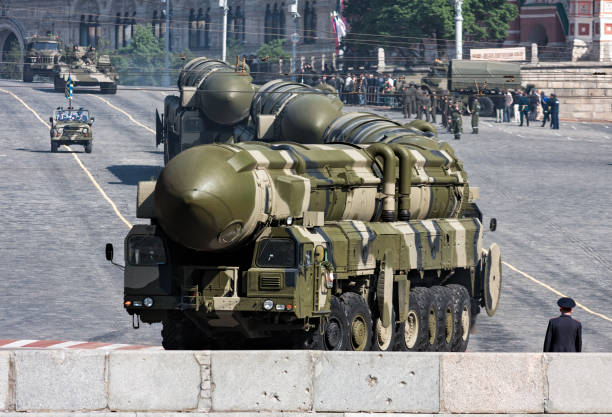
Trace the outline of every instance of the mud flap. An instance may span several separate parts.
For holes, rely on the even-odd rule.
[[[164,128],[163,117],[160,118],[160,116],[157,109],[156,110],[156,146],[158,146],[162,143],[164,142]]]
[[[377,284],[377,292],[378,306],[383,327],[386,328],[392,324],[391,321],[393,305],[393,280],[394,282],[393,269],[384,261],[383,261]]]
[[[494,315],[498,307],[501,291],[502,280],[501,259],[501,254],[498,245],[494,243],[491,245],[484,258],[483,281],[483,295],[485,308],[487,313],[490,317]]]

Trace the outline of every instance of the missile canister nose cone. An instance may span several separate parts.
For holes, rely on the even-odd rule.
[[[154,197],[157,218],[161,227],[171,239],[187,247],[202,251],[213,251],[224,250],[238,245],[248,237],[254,213],[257,189],[252,171],[237,172],[228,161],[235,153],[220,146],[208,146],[194,147],[182,152],[170,161],[161,173],[156,185]]]
[[[302,143],[323,143],[323,134],[330,123],[342,114],[336,103],[324,95],[314,94],[305,94],[297,98],[290,103],[282,113],[281,125],[283,138]]]
[[[200,103],[200,107],[206,116],[216,123],[224,125],[232,125],[243,120],[248,116],[254,93],[251,77],[243,73],[219,71],[210,75],[206,79],[198,92]]]

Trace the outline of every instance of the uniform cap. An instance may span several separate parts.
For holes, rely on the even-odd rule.
[[[567,309],[574,308],[576,305],[575,301],[571,298],[567,297],[562,297],[564,298],[560,298],[557,303],[559,307],[564,308],[569,308]]]

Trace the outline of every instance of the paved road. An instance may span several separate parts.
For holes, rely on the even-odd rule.
[[[159,91],[120,91],[116,96],[76,93],[75,105],[89,107],[96,115],[94,153],[84,154],[81,147],[73,146],[74,155],[64,149],[58,155],[49,153],[48,129],[14,97],[0,90],[0,175],[0,231],[0,277],[0,338],[51,339],[160,344],[159,326],[147,326],[135,331],[122,307],[122,273],[104,260],[104,243],[112,242],[118,250],[117,261],[122,262],[122,241],[128,229],[76,161],[75,154],[129,223],[135,223],[136,182],[158,176],[163,155],[155,149],[152,130],[155,107],[161,108],[164,94]],[[555,290],[573,297],[602,318],[579,308],[575,314],[584,326],[584,349],[590,351],[612,351],[612,310],[608,280],[611,271],[612,225],[609,218],[612,213],[612,125],[567,123],[558,131],[532,126],[498,125],[485,119],[479,135],[465,134],[459,142],[442,132],[439,139],[449,141],[464,162],[472,184],[481,186],[480,206],[486,217],[498,217],[499,229],[485,237],[485,243],[499,242],[504,260],[523,273],[504,267],[503,296],[497,315],[491,319],[482,313],[468,349],[476,351],[539,351],[548,319],[557,313]],[[46,121],[55,106],[65,104],[62,94],[53,93],[50,84],[28,85],[3,81],[0,88],[15,93]],[[132,115],[132,121],[118,108]]]

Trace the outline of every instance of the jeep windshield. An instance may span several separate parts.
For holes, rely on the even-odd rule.
[[[86,123],[89,119],[89,114],[87,110],[55,110],[55,121],[71,121],[84,122]]]
[[[35,50],[39,51],[44,50],[50,50],[57,51],[58,49],[58,45],[57,43],[45,42],[35,42],[30,45],[29,49],[31,50]]]

